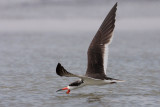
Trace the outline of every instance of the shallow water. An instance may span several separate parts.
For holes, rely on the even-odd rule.
[[[18,1],[13,3],[12,2],[8,3],[4,1],[1,1],[0,16],[0,21],[4,27],[0,26],[0,107],[34,107],[55,107],[64,106],[69,107],[74,106],[78,107],[84,105],[88,107],[118,107],[116,106],[125,107],[132,106],[159,107],[160,105],[160,59],[160,37],[159,22],[160,15],[153,11],[158,8],[159,2],[134,2],[119,2],[119,7],[114,37],[109,52],[109,59],[107,71],[107,75],[110,77],[117,78],[125,81],[124,83],[112,84],[98,87],[94,86],[84,87],[80,89],[71,91],[70,95],[66,95],[65,92],[56,93],[56,90],[63,87],[76,80],[78,78],[62,78],[56,75],[55,70],[57,63],[60,62],[69,71],[76,74],[85,74],[87,62],[87,51],[89,44],[100,24],[106,14],[103,10],[110,9],[114,3],[110,1],[108,5],[105,1],[99,3],[87,4],[83,2],[74,2],[71,0],[67,5],[63,2],[54,2],[48,1],[44,3],[41,1],[31,2],[33,1]],[[140,4],[142,7],[148,6],[148,13],[144,7],[141,11],[137,12],[140,8]],[[84,27],[82,26],[88,24]]]

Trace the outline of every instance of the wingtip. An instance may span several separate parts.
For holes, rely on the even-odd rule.
[[[63,66],[59,63],[58,62],[56,70],[61,67]]]
[[[62,64],[58,63],[56,69],[56,71],[57,75],[61,76],[60,73],[61,65]]]
[[[59,62],[57,65],[61,65]]]
[[[61,66],[60,62],[59,64],[58,62],[56,69],[57,70],[59,66]]]
[[[117,8],[118,3],[117,1],[113,7],[116,8]]]

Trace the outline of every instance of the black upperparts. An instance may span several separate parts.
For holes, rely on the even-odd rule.
[[[82,84],[83,82],[84,84],[83,80],[79,80],[74,82],[70,84],[68,85],[70,86],[78,86]]]

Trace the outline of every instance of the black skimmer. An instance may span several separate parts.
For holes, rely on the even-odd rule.
[[[117,6],[117,2],[112,8],[104,20],[102,24],[98,30],[91,43],[88,50],[88,65],[86,73],[84,76],[76,75],[69,72],[59,63],[58,64],[56,70],[57,75],[61,76],[70,77],[76,77],[80,78],[80,79],[68,85],[68,86],[58,90],[56,91],[67,90],[67,92],[65,93],[69,94],[70,92],[70,90],[85,86],[86,85],[102,85],[115,83],[120,82],[124,82],[121,80],[111,78],[106,75],[107,62],[108,58],[108,46],[111,41],[112,36],[115,25],[115,21]]]

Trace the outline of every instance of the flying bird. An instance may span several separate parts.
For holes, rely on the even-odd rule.
[[[73,74],[69,72],[59,63],[58,64],[56,68],[56,71],[57,75],[61,76],[70,77],[76,77],[80,78],[80,79],[68,85],[68,86],[58,90],[57,91],[67,90],[66,94],[69,94],[71,90],[75,89],[88,85],[100,85],[111,84],[119,82],[123,82],[122,80],[111,78],[106,75],[107,62],[108,58],[108,45],[111,43],[113,32],[115,25],[115,21],[117,6],[117,2],[112,8],[104,20],[97,32],[90,44],[87,54],[88,54],[88,64],[87,68],[86,73],[84,76]]]

